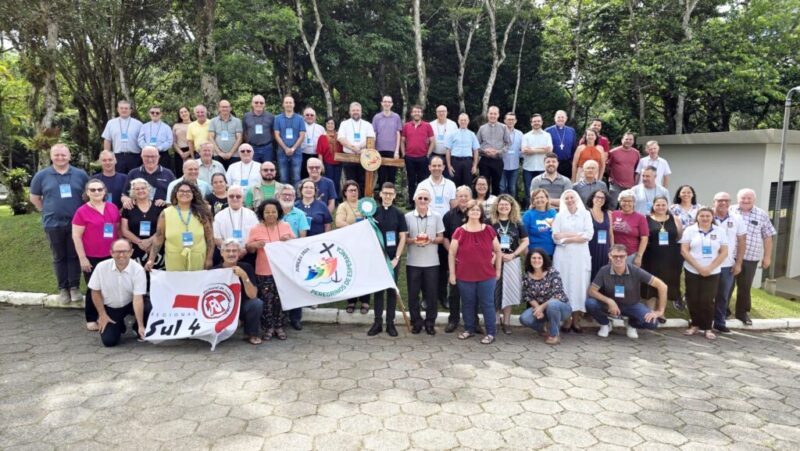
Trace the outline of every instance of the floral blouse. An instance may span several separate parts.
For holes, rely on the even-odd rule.
[[[530,305],[530,302],[535,301],[541,304],[552,299],[556,299],[562,302],[569,303],[569,300],[564,290],[562,281],[559,272],[554,268],[550,268],[541,280],[535,280],[530,275],[524,276],[522,287],[522,299],[526,305]]]
[[[680,204],[674,204],[669,207],[669,211],[674,215],[678,217],[684,229],[685,228],[695,223],[696,219],[696,215],[701,206],[698,204],[693,205],[689,211],[685,211]]]

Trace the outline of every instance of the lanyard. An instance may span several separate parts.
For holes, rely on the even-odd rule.
[[[127,120],[125,130],[125,134],[127,135],[130,123],[131,118],[129,117]],[[122,123],[122,119],[120,119],[120,131],[122,130],[121,123]]]
[[[243,212],[241,208],[239,211],[239,215],[240,219],[239,224],[240,227],[237,228],[234,223],[232,214],[230,208],[228,208],[229,216],[233,230],[240,230],[243,220]]]
[[[424,217],[416,216],[417,230],[417,234],[424,233],[428,234],[427,233],[427,226],[428,214]],[[423,224],[422,226],[421,228],[421,224]]]
[[[248,173],[247,180],[249,180],[250,175],[251,175],[254,164],[251,161],[248,165],[249,168]],[[244,163],[241,163],[240,168],[240,180],[242,180],[244,179],[243,172]]]
[[[503,226],[503,221],[499,219],[498,224],[499,228],[502,235],[507,235],[510,227],[510,220],[507,220],[505,226]]]
[[[182,210],[178,207],[176,209],[178,213],[180,221],[185,225],[186,231],[189,231],[189,225],[191,221],[192,212],[190,208],[188,215],[186,220],[185,221],[182,214]]]
[[[152,129],[153,127],[153,122],[151,122],[149,128],[148,126],[149,134],[148,132],[149,138],[151,138],[153,137]],[[160,131],[161,122],[158,122],[158,123],[155,136],[157,140],[158,139],[159,129]]]

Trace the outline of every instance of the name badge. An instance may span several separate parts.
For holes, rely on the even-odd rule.
[[[712,254],[712,248],[710,244],[711,243],[707,244],[702,245],[702,254],[704,258],[711,258]]]
[[[435,203],[438,204],[443,204],[444,202],[444,200],[443,195],[437,195],[439,196],[435,196]]]
[[[189,247],[193,246],[193,236],[192,232],[182,232],[182,245],[185,247]]]
[[[249,184],[249,179],[241,179],[239,183],[240,186],[243,187],[247,187]]]
[[[70,198],[72,197],[72,193],[71,186],[68,184],[60,184],[59,187],[60,192],[60,196],[62,199],[65,198]]]
[[[128,142],[128,133],[126,132],[121,132],[121,142],[126,143]]]
[[[263,125],[261,124],[255,124],[255,133],[256,135],[260,135],[263,134]]]
[[[311,138],[312,137],[308,136],[306,138],[306,143],[307,145],[311,145]]]
[[[598,244],[607,244],[607,231],[605,230],[599,230],[598,233],[598,241],[597,239]]]
[[[292,128],[287,128],[285,131],[285,133],[286,139],[290,140],[294,139],[294,133]]]
[[[153,145],[157,144],[157,137],[155,136],[151,136],[150,139],[150,144],[154,144]]]
[[[230,137],[229,132],[227,131],[221,131],[220,134],[220,139],[223,141],[229,141]]]
[[[232,236],[233,238],[241,241],[243,237],[243,233],[241,229],[234,229],[232,232]]]
[[[396,235],[395,231],[387,231],[386,234],[386,246],[396,246]]]
[[[614,297],[617,298],[624,298],[625,296],[625,289],[624,285],[615,285],[614,290]]]
[[[658,242],[659,246],[665,246],[669,244],[669,235],[667,231],[660,231],[658,234]]]
[[[140,221],[139,231],[139,235],[142,236],[149,237],[151,234],[151,222],[149,221],[142,221],[141,223]]]
[[[508,234],[504,234],[500,236],[500,241],[501,249],[510,249],[511,243],[511,238]]]
[[[359,221],[365,220],[363,219],[365,218],[360,216],[356,218],[356,222],[361,222]]]
[[[441,134],[437,134],[437,141],[442,142],[445,140],[445,135],[440,133]]]
[[[109,223],[104,223],[103,228],[103,238],[109,239],[113,238],[114,229],[113,224]]]
[[[354,132],[354,140],[356,141],[360,141],[361,139],[361,133],[359,132]]]
[[[112,193],[107,193],[106,198],[106,202],[110,202],[109,203],[113,202],[113,197]]]

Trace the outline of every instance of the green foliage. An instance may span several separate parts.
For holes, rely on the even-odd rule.
[[[9,190],[8,202],[14,215],[27,214],[29,209],[28,201],[27,186],[30,179],[30,174],[23,168],[15,168],[7,171],[4,177],[4,181]]]

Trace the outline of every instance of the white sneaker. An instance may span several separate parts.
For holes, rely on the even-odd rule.
[[[609,336],[610,330],[610,325],[601,325],[599,329],[597,334],[599,337],[606,338]]]
[[[78,288],[70,288],[69,292],[70,294],[70,298],[72,302],[79,302],[83,300],[83,296],[80,292]]]
[[[627,327],[626,333],[628,338],[633,339],[638,339],[638,334],[637,330],[634,327],[628,326]]]
[[[68,289],[60,289],[59,294],[58,300],[62,305],[66,305],[70,303],[71,302],[70,293]]]

